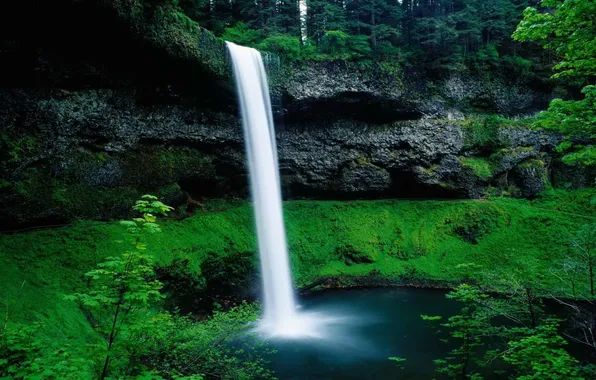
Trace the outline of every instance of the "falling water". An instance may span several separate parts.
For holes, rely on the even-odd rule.
[[[253,201],[264,291],[264,310],[263,327],[274,335],[291,335],[296,328],[296,308],[292,284],[282,211],[281,195],[274,126],[272,116],[268,83],[261,56],[257,50],[226,42],[232,59],[239,99],[248,160],[252,197]]]

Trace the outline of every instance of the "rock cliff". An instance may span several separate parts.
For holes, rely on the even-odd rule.
[[[10,69],[0,74],[0,223],[3,229],[21,225],[70,221],[78,217],[103,219],[122,216],[139,193],[157,193],[179,206],[204,197],[247,196],[243,143],[232,82],[223,43],[164,4],[148,10],[134,0],[120,1],[58,1],[46,10],[52,17],[35,16],[44,28],[52,18],[71,23],[37,40],[6,30],[0,56]],[[432,79],[413,69],[404,69],[398,64],[327,62],[291,64],[266,56],[276,120],[280,167],[285,197],[350,199],[371,197],[446,198],[477,198],[492,194],[532,197],[546,186],[551,176],[582,185],[583,173],[570,171],[558,164],[552,152],[559,139],[554,135],[530,131],[527,124],[493,116],[521,117],[545,107],[552,95],[551,87],[524,81],[470,74],[454,74]],[[60,9],[79,13],[80,19],[65,18]],[[87,40],[85,46],[78,45],[82,38]]]

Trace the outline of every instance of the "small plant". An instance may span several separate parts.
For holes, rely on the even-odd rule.
[[[83,358],[73,357],[66,348],[55,350],[46,350],[44,341],[38,337],[38,330],[42,327],[38,322],[30,325],[10,324],[6,323],[0,330],[0,377],[11,379],[70,379],[74,380],[87,377],[91,361]]]
[[[135,369],[136,360],[143,350],[143,344],[159,334],[160,327],[168,324],[168,316],[151,314],[151,308],[164,297],[160,292],[163,284],[155,279],[152,256],[146,253],[147,248],[144,239],[145,233],[155,233],[160,231],[156,215],[165,215],[174,208],[163,204],[152,195],[144,195],[132,208],[142,215],[129,221],[122,221],[121,225],[126,227],[131,248],[119,256],[109,257],[95,269],[86,274],[91,284],[89,291],[72,295],[67,298],[78,302],[83,310],[87,313],[89,322],[104,344],[95,348],[94,357],[102,357],[100,375],[101,379],[118,374],[127,375]]]
[[[401,357],[389,357],[388,359],[394,362],[399,369],[404,369],[404,365],[406,361],[406,359]]]

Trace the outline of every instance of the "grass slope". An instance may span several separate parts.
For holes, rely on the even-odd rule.
[[[556,286],[554,277],[548,274],[548,269],[568,252],[570,240],[580,225],[596,221],[596,207],[589,202],[596,195],[592,189],[572,192],[553,191],[534,201],[501,198],[477,201],[418,201],[396,200],[340,202],[336,201],[293,201],[285,203],[285,213],[293,270],[297,286],[304,286],[326,277],[347,278],[377,273],[388,279],[416,278],[422,281],[438,281],[453,282],[477,278],[482,269],[502,276],[515,272],[537,281],[544,290]],[[125,246],[120,241],[124,230],[116,223],[82,221],[71,227],[0,236],[0,307],[8,310],[11,321],[43,321],[47,337],[57,342],[87,340],[85,319],[74,304],[62,300],[62,295],[85,287],[83,274],[107,256],[120,254]],[[223,256],[256,251],[251,208],[245,201],[232,204],[211,205],[208,210],[182,221],[162,221],[163,232],[150,237],[148,244],[160,266],[170,265],[174,260],[188,260],[187,270],[200,279],[201,263],[211,254]],[[460,264],[476,264],[469,269]]]

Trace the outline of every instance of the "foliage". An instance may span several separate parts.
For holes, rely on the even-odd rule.
[[[544,12],[531,7],[524,11],[524,18],[513,35],[516,40],[536,42],[546,49],[554,51],[561,61],[554,67],[556,72],[553,78],[569,78],[585,85],[590,83],[596,75],[596,52],[595,43],[596,25],[593,20],[593,16],[596,12],[596,2],[584,0],[545,0],[541,2]],[[558,148],[565,153],[564,162],[572,164],[596,165],[596,149],[593,142],[596,137],[596,86],[588,85],[583,88],[584,100],[566,100],[556,99],[552,101],[547,111],[540,114],[536,125],[541,128],[556,130],[564,134],[569,139]],[[587,142],[576,142],[576,138],[587,139]]]
[[[499,130],[506,128],[514,128],[518,127],[518,123],[523,123],[523,121],[511,120],[499,116],[491,115],[476,115],[466,119],[462,123],[464,130],[464,142],[466,147],[474,151],[485,152],[490,152],[506,145],[499,137]]]
[[[493,333],[495,317],[507,315],[518,327],[529,328],[542,325],[538,297],[560,288],[558,281],[549,274],[552,264],[569,256],[569,242],[583,225],[591,222],[596,215],[596,205],[590,204],[594,189],[572,192],[553,190],[532,201],[505,199],[482,201],[384,201],[336,202],[292,201],[285,205],[292,262],[299,286],[335,276],[340,286],[375,271],[383,279],[399,280],[406,277],[420,281],[440,281],[451,283],[466,279],[481,284],[484,290],[497,290],[507,298],[482,297],[478,288],[459,294],[469,306],[467,315],[479,319],[473,323],[463,317],[445,322],[461,333],[452,340],[469,346],[453,353],[441,368],[461,370],[467,349],[481,343],[484,336],[474,331],[485,325],[484,334]],[[70,339],[82,347],[85,343],[104,339],[101,335],[89,336],[89,325],[74,307],[63,302],[57,295],[78,289],[81,300],[89,300],[93,306],[87,306],[91,323],[101,322],[102,316],[115,308],[105,299],[113,299],[113,284],[107,283],[108,273],[124,272],[115,282],[134,284],[139,277],[124,271],[121,264],[125,256],[108,259],[123,245],[114,241],[122,234],[121,227],[113,223],[79,222],[73,227],[0,237],[0,286],[9,294],[26,278],[28,286],[23,287],[23,310],[13,315],[16,322],[41,318],[44,323],[35,336],[47,350],[41,357],[49,359],[44,368],[61,367],[60,361],[49,362],[52,351],[67,355],[62,344]],[[109,364],[114,374],[122,373],[132,357],[129,374],[153,373],[155,377],[173,373],[165,363],[176,363],[178,375],[218,373],[230,377],[266,377],[259,346],[242,342],[235,337],[255,315],[255,308],[230,315],[215,312],[215,319],[194,323],[187,319],[156,312],[159,299],[146,285],[158,286],[153,273],[143,270],[148,276],[131,294],[146,294],[146,302],[133,296],[122,303],[137,306],[116,337],[112,353],[122,353]],[[205,268],[231,267],[217,272],[218,278],[224,278],[226,271],[241,279],[241,272],[253,270],[251,265],[234,266],[237,252],[255,252],[251,208],[246,202],[218,203],[183,221],[165,221],[157,225],[153,217],[166,209],[152,197],[136,203],[135,210],[148,216],[125,222],[131,253],[145,255],[149,246],[156,265],[163,267],[175,260],[188,260],[187,269],[200,279]],[[97,353],[107,354],[104,341],[84,353],[69,349],[65,366],[84,369],[89,363],[75,364],[74,359],[91,357],[97,361]],[[346,246],[375,258],[372,263],[346,262],[344,258],[329,256],[331,252]],[[479,223],[476,245],[454,233],[454,228],[469,219]],[[98,263],[110,265],[98,267],[97,279],[89,278],[91,288],[86,292],[79,291],[86,286],[78,274],[96,267]],[[469,358],[467,373],[477,373],[477,358]],[[520,339],[522,331],[508,332],[507,340]],[[109,332],[109,325],[99,323],[94,331]],[[192,369],[186,368],[190,357],[200,357]],[[244,351],[254,360],[245,363]],[[589,297],[589,292],[579,289],[578,294]],[[143,233],[162,229],[164,234]],[[213,351],[201,348],[203,344],[214,347]],[[129,337],[130,343],[117,340]],[[532,319],[532,307],[538,316]],[[222,340],[231,344],[213,344]],[[217,363],[227,363],[224,369]]]
[[[582,164],[590,166],[596,166],[596,146],[592,144],[596,137],[596,86],[591,85],[586,87],[581,91],[586,95],[584,99],[580,101],[556,99],[551,102],[548,110],[540,113],[537,119],[536,126],[544,129],[558,131],[566,136],[567,140],[558,146],[558,151],[565,154],[563,161],[568,164]],[[577,141],[577,138],[584,138],[584,142]]]
[[[389,357],[388,359],[394,362],[399,369],[403,369],[406,359],[401,357]]]
[[[552,50],[563,59],[555,68],[558,72],[555,77],[569,77],[583,79],[596,75],[596,49],[593,44],[595,26],[592,18],[596,10],[596,5],[593,1],[581,0],[545,0],[540,3],[545,11],[541,13],[537,8],[529,7],[524,12],[524,17],[514,34],[514,38],[521,41],[533,41],[548,49]]]
[[[446,295],[462,304],[461,312],[441,325],[447,328],[453,340],[458,343],[457,347],[449,352],[445,358],[436,360],[437,372],[446,374],[449,378],[460,379],[479,379],[491,369],[486,366],[501,360],[505,363],[512,365],[516,379],[581,379],[580,373],[591,368],[581,368],[578,363],[563,347],[568,343],[558,334],[559,320],[548,318],[538,325],[532,306],[520,314],[518,305],[528,305],[527,299],[519,297],[524,293],[508,292],[495,296],[490,296],[477,287],[463,284]],[[423,319],[433,322],[441,319],[436,317],[422,316]],[[491,349],[483,348],[490,343]]]
[[[348,60],[365,57],[370,55],[372,51],[368,41],[368,37],[360,35],[350,35],[342,31],[337,31],[331,30],[325,32],[318,46],[319,52],[323,54],[318,57],[320,58],[333,59],[341,59]]]
[[[524,8],[531,4],[532,0],[473,0],[403,1],[373,0],[365,2],[350,0],[342,2],[331,0],[309,0],[304,14],[300,14],[297,0],[269,1],[254,2],[246,0],[239,0],[233,3],[181,0],[180,5],[187,15],[226,40],[253,46],[260,45],[263,50],[276,49],[284,57],[294,60],[300,59],[331,60],[337,59],[348,60],[374,58],[392,61],[399,60],[414,67],[422,63],[424,67],[439,72],[443,70],[462,70],[467,67],[482,70],[503,68],[526,76],[539,60],[531,49],[521,49],[510,39]],[[303,43],[298,56],[294,48],[278,49],[280,40],[275,43],[261,43],[274,36],[284,36],[286,42],[294,39]]]
[[[572,241],[571,248],[571,259],[580,266],[585,278],[588,280],[584,282],[589,283],[590,296],[595,299],[596,295],[595,281],[596,261],[596,224],[589,224],[581,227]]]
[[[342,202],[332,201],[288,201],[284,206],[294,278],[299,288],[332,277],[338,286],[363,285],[372,271],[382,282],[440,285],[469,281],[482,284],[485,289],[508,287],[493,280],[516,272],[535,281],[531,286],[536,296],[549,295],[559,289],[568,290],[551,272],[552,265],[569,256],[569,243],[582,225],[591,223],[596,215],[596,206],[589,202],[594,196],[594,189],[567,191],[553,189],[531,201],[497,198],[481,201],[417,201],[395,200]],[[71,227],[0,236],[0,287],[3,291],[0,307],[5,310],[5,295],[19,299],[22,307],[14,310],[12,320],[21,323],[43,322],[37,336],[51,352],[61,348],[67,340],[74,347],[82,347],[99,339],[75,303],[63,300],[61,294],[79,292],[87,286],[87,280],[80,276],[123,249],[121,226],[116,223],[80,221]],[[220,282],[227,277],[239,280],[242,272],[254,271],[254,266],[247,264],[256,251],[251,206],[245,201],[223,202],[205,203],[205,209],[184,220],[159,222],[163,232],[143,236],[158,268],[168,267],[176,260],[187,262],[183,273],[196,279],[190,291],[213,292],[207,287],[203,270],[211,268]],[[490,218],[489,228],[481,228],[483,235],[473,244],[454,233],[451,226],[462,224],[467,215],[484,215]],[[332,255],[338,248],[348,246],[373,258],[375,262],[346,264],[344,259]],[[589,297],[589,288],[578,287],[578,297]],[[238,253],[246,253],[246,259],[238,260]],[[84,357],[74,350],[68,350],[78,357]],[[481,272],[495,273],[492,278]],[[477,263],[472,267],[461,263]],[[446,219],[457,223],[446,224]]]
[[[560,379],[582,379],[577,361],[573,358],[570,355],[564,348],[567,343],[558,333],[559,321],[552,319],[548,319],[544,323],[532,330],[530,330],[522,337],[508,342],[508,349],[503,355],[504,361],[513,365],[516,369],[518,373],[517,379],[525,380]]]
[[[469,158],[465,157],[460,159],[463,168],[468,168],[472,170],[475,174],[481,178],[488,178],[492,177],[492,172],[491,163],[485,159],[481,158]]]
[[[244,22],[240,22],[231,27],[225,29],[225,33],[222,35],[222,39],[238,44],[251,47],[257,46],[260,42],[264,39],[261,31],[248,28]]]
[[[44,346],[44,341],[36,336],[41,324],[35,323],[30,325],[16,324],[9,324],[7,319],[5,324],[0,330],[0,376],[7,376],[12,379],[40,379],[44,378],[63,379],[78,379],[85,376],[90,376],[89,370],[93,361],[74,356],[65,348],[58,349],[53,351]]]
[[[85,273],[91,282],[91,288],[85,293],[77,293],[67,298],[77,301],[84,310],[89,313],[91,326],[104,342],[102,346],[94,348],[94,357],[102,357],[101,379],[117,374],[126,376],[138,369],[137,357],[156,339],[160,339],[160,329],[169,323],[169,316],[157,314],[152,315],[151,308],[164,297],[159,293],[162,285],[155,277],[152,255],[145,253],[147,247],[144,240],[144,233],[153,233],[161,231],[154,215],[165,215],[173,208],[162,204],[155,196],[145,195],[132,208],[142,216],[129,221],[122,221],[121,225],[127,228],[132,249],[124,252],[121,256],[110,257],[98,265],[98,269]]]
[[[195,373],[201,373],[211,378],[230,379],[264,379],[273,378],[271,371],[267,370],[265,366],[267,362],[263,359],[263,354],[270,352],[256,337],[245,334],[248,324],[255,321],[258,316],[259,309],[256,304],[241,304],[225,312],[216,311],[212,317],[198,324],[187,318],[176,318],[173,325],[168,329],[167,338],[160,345],[156,345],[147,357],[158,372],[168,369],[164,375],[171,373],[176,373],[180,375],[189,375]]]
[[[479,290],[469,285],[464,284],[459,286],[453,291],[447,294],[448,298],[454,299],[462,303],[462,308],[459,314],[449,318],[447,322],[441,325],[448,329],[451,337],[457,342],[458,346],[454,349],[448,352],[445,358],[435,360],[435,364],[439,373],[444,373],[451,378],[458,378],[462,379],[471,378],[479,378],[478,368],[482,366],[481,362],[475,358],[475,353],[483,344],[482,338],[489,334],[491,328],[488,319],[482,314],[482,310],[479,306],[487,296]],[[425,318],[432,321],[432,318]]]
[[[97,269],[87,272],[88,290],[64,297],[78,302],[85,314],[88,325],[82,326],[68,324],[69,328],[79,328],[71,334],[85,338],[87,329],[94,331],[95,339],[77,341],[74,351],[69,350],[64,337],[56,343],[60,348],[53,348],[41,324],[10,324],[9,317],[24,318],[11,311],[8,305],[4,324],[0,330],[0,375],[7,375],[16,379],[38,379],[42,378],[75,379],[83,378],[202,379],[203,375],[228,379],[272,378],[272,373],[266,369],[263,354],[268,353],[263,344],[245,335],[245,328],[257,318],[258,306],[243,304],[226,312],[216,311],[212,317],[202,321],[185,318],[159,311],[164,296],[160,291],[162,286],[153,269],[154,259],[147,249],[149,238],[161,229],[156,220],[157,215],[164,215],[173,209],[152,196],[144,195],[132,208],[142,216],[119,223],[126,228],[126,238],[131,247],[119,256],[108,256],[97,265]],[[51,279],[59,280],[55,272],[48,272]],[[117,247],[113,246],[104,253],[108,255]],[[25,282],[21,282],[21,291],[26,292]],[[117,246],[124,242],[111,242]],[[81,282],[77,287],[85,286]],[[57,321],[61,324],[68,321]]]
[[[301,46],[300,41],[297,37],[295,37],[284,35],[275,35],[268,37],[259,44],[258,48],[265,51],[269,51],[286,57],[291,60],[298,60],[300,57],[300,50]]]
[[[349,37],[344,31],[327,31],[321,39],[320,48],[322,52],[338,56],[346,53],[347,47],[347,41]]]

